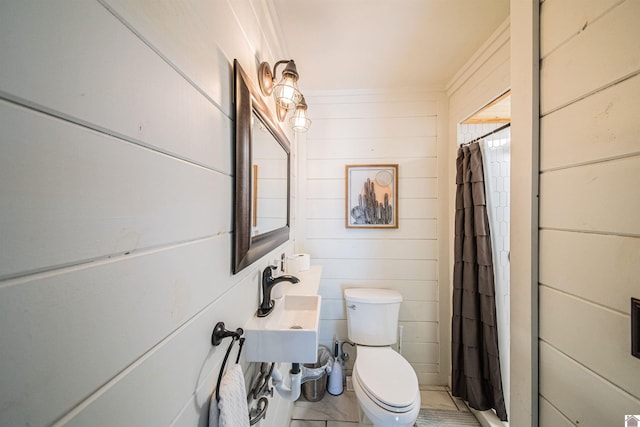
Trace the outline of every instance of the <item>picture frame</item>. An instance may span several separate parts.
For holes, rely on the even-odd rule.
[[[398,228],[398,164],[365,164],[361,165],[345,165],[345,228],[386,228],[393,229]]]

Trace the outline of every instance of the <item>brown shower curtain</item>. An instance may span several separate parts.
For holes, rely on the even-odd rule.
[[[483,167],[479,143],[475,142],[469,145],[460,147],[457,156],[455,229],[453,291],[452,343],[452,394],[467,401],[472,408],[479,410],[494,409],[501,420],[506,421],[507,417],[502,388],[498,346],[492,253],[485,195]]]

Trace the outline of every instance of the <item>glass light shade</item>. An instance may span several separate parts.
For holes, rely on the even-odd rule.
[[[297,75],[284,74],[282,80],[274,86],[273,93],[276,103],[287,110],[291,110],[295,108],[302,98],[302,93],[296,88]]]
[[[307,110],[306,103],[304,107],[299,106],[295,111],[293,115],[290,119],[290,124],[294,130],[294,131],[299,132],[306,132],[309,128],[311,124],[311,120],[308,118],[306,112]]]

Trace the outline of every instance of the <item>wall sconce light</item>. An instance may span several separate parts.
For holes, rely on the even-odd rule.
[[[290,119],[290,123],[295,132],[306,132],[309,128],[311,124],[311,120],[307,116],[307,105],[303,95],[300,102],[297,106],[294,112],[292,117]]]
[[[269,64],[265,62],[261,63],[259,69],[259,83],[263,94],[268,96],[273,94],[277,104],[281,107],[287,110],[293,110],[300,101],[302,95],[298,89],[296,83],[299,77],[294,60],[284,60],[277,62],[274,66],[274,71],[272,75]],[[279,64],[286,64],[281,79],[277,84],[274,75]]]
[[[295,131],[307,131],[312,121],[306,117],[307,105],[302,94],[297,87],[297,82],[299,77],[294,60],[280,60],[274,65],[272,74],[271,68],[267,62],[262,62],[259,67],[258,72],[258,79],[261,91],[265,96],[269,96],[273,94],[276,105],[276,114],[279,121],[283,122],[288,112],[295,109],[294,116],[291,118],[290,123]],[[286,64],[280,81],[276,83],[276,68],[282,64]]]

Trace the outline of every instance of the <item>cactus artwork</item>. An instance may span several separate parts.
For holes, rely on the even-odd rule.
[[[365,165],[363,166],[347,166],[347,189],[348,193],[347,208],[347,227],[374,227],[397,228],[397,214],[396,210],[397,202],[397,165]],[[363,184],[358,185],[359,181]]]

